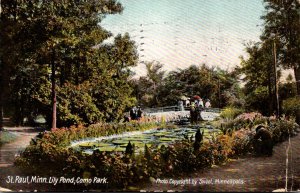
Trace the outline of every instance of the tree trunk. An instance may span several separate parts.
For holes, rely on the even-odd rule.
[[[274,77],[275,81],[274,79],[275,89],[275,95],[276,111],[276,116],[278,119],[280,115],[279,106],[279,94],[278,85],[277,68],[277,56],[276,43],[274,39],[273,45],[273,49],[274,65]]]
[[[0,62],[1,65],[0,70],[1,70],[0,73],[1,73],[0,76],[0,87],[2,91],[1,90],[0,97],[0,131],[3,127],[3,113],[4,97],[3,95],[4,91],[3,91],[5,88],[3,82],[4,84],[4,80],[2,79],[4,79],[3,75],[4,77],[3,65],[1,60]]]
[[[56,97],[55,80],[55,52],[53,48],[52,52],[51,65],[51,76],[52,92],[52,129],[56,128],[56,102],[57,104]]]
[[[1,91],[0,98],[0,131],[3,127],[3,95]],[[2,80],[0,80],[0,85],[2,86]],[[4,87],[0,87],[2,88]]]
[[[299,97],[300,95],[300,66],[299,65],[295,65],[294,68],[294,73],[296,82],[297,94]]]
[[[273,99],[272,86],[271,73],[270,71],[272,70],[270,70],[268,76],[268,86],[269,102],[269,108],[268,115],[271,116],[273,111],[273,103],[274,105]]]
[[[9,77],[10,71],[7,64],[2,57],[0,60],[0,66],[1,64],[0,71],[0,89],[1,87],[0,96],[0,129],[3,128],[4,124],[4,112],[6,108],[5,108],[8,101],[9,92]]]

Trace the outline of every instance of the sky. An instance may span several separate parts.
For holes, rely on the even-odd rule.
[[[209,66],[217,66],[223,69],[231,69],[240,63],[239,56],[243,55],[246,56],[243,43],[251,41],[259,41],[259,37],[262,31],[262,26],[263,22],[260,18],[264,13],[264,5],[262,0],[118,0],[124,7],[122,14],[112,15],[107,16],[102,22],[101,26],[110,31],[115,35],[127,32],[136,43],[139,56],[139,62],[137,67],[133,68],[137,75],[141,76],[146,74],[144,62],[158,61],[164,65],[164,70],[168,71],[175,70],[179,68],[184,69],[191,65],[197,65],[205,63]]]

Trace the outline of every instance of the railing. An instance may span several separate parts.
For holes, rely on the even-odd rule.
[[[179,107],[177,106],[166,106],[164,107],[148,108],[143,109],[143,112],[148,113],[153,113],[164,112],[175,111],[179,111]]]
[[[148,108],[143,109],[143,112],[146,113],[154,113],[165,112],[176,111],[180,111],[180,110],[179,106],[166,106],[164,107]],[[208,112],[220,113],[220,109],[218,108],[204,108],[203,111]],[[190,109],[189,105],[188,107],[184,107],[185,112],[186,111],[189,111]]]

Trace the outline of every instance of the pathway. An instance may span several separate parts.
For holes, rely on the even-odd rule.
[[[15,167],[13,163],[14,163],[15,155],[17,154],[26,147],[30,143],[31,139],[37,135],[38,131],[34,130],[33,128],[23,127],[5,127],[5,129],[16,134],[17,136],[16,140],[10,143],[4,144],[4,145],[0,147],[0,171],[1,169],[0,176],[0,192],[4,191],[8,191],[8,189],[13,189],[11,190],[17,191],[22,189],[22,184],[10,184],[6,183],[8,176],[14,176],[18,175],[22,176],[21,172]]]

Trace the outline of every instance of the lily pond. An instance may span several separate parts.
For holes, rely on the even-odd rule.
[[[145,143],[148,146],[155,146],[159,148],[163,145],[166,146],[175,142],[181,140],[185,138],[190,138],[195,136],[196,132],[199,127],[191,127],[193,128],[183,127],[185,128],[167,129],[153,129],[145,131],[141,131],[127,132],[119,135],[115,135],[83,140],[79,141],[74,141],[71,145],[72,148],[78,151],[82,151],[83,153],[92,154],[94,150],[107,151],[105,152],[111,151],[118,152],[125,151],[126,147],[129,142],[135,145],[135,153],[138,153],[144,150]],[[220,130],[214,129],[210,125],[207,127],[203,127],[199,129],[204,132],[204,140],[210,138],[214,132],[219,134]]]

